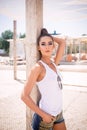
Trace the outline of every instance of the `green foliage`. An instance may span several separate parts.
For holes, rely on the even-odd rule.
[[[4,32],[2,32],[1,37],[4,39],[12,39],[13,37],[13,32],[9,31],[11,30],[7,30]]]
[[[3,49],[8,53],[9,51],[9,42],[7,42],[7,41],[3,39],[2,44]]]
[[[3,49],[3,44],[2,43],[3,39],[1,37],[0,40],[0,49]]]
[[[8,43],[7,39],[12,39],[13,37],[13,32],[9,31],[11,30],[7,30],[4,32],[2,32],[0,39],[0,49],[4,49],[8,54],[9,50],[9,41]]]
[[[20,32],[19,38],[25,38],[25,34],[21,34]]]
[[[8,54],[9,52],[9,42],[6,40],[14,38],[13,37],[13,32],[11,30],[7,30],[3,32],[2,33],[0,39],[0,49],[4,49]],[[25,34],[21,34],[20,32],[19,38],[24,38],[25,36]]]

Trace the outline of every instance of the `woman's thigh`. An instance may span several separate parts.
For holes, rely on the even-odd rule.
[[[66,127],[65,122],[60,122],[62,123],[54,124],[53,129],[54,130],[66,130]]]

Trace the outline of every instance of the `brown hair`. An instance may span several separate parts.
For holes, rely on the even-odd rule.
[[[39,45],[40,39],[45,36],[47,36],[51,38],[53,42],[53,36],[52,38],[51,34],[49,34],[46,28],[42,28],[39,36],[37,39],[37,45]]]
[[[39,46],[40,39],[45,36],[47,36],[51,38],[52,40],[53,41],[54,41],[52,36],[50,35],[52,34],[49,34],[46,28],[42,28],[39,36],[37,39],[37,46]],[[39,59],[40,59],[42,55],[40,51],[39,52]]]

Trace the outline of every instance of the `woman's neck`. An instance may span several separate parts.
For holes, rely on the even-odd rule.
[[[50,65],[52,62],[50,57],[42,57],[41,60],[47,64]]]

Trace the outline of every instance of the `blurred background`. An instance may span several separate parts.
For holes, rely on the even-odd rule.
[[[66,46],[64,54],[59,65],[58,64],[58,69],[60,69],[63,79],[63,85],[64,85],[63,89],[64,111],[63,109],[67,127],[67,130],[87,130],[87,100],[86,102],[87,94],[87,0],[50,0],[43,0],[43,27],[47,28],[50,34],[51,34],[56,37],[61,37],[65,39],[66,41]],[[18,129],[25,130],[26,128],[26,107],[20,98],[20,94],[26,80],[26,39],[26,7],[25,0],[0,0],[0,130],[20,130]],[[16,21],[17,25],[16,30],[17,34],[16,39],[16,51],[15,55],[16,59],[16,66],[14,66],[15,64],[14,55],[13,50],[14,52],[14,42],[13,38],[14,34],[14,21]],[[15,73],[16,79],[15,81],[14,77],[14,73]],[[53,54],[54,56],[56,50],[55,50]]]

